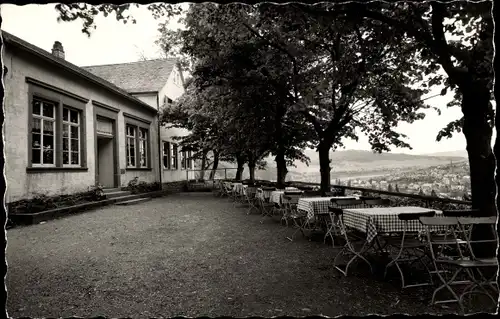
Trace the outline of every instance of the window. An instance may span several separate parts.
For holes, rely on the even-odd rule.
[[[134,125],[130,124],[126,124],[126,148],[127,164],[127,168],[150,168],[149,157],[149,133],[148,129]]]
[[[55,153],[56,139],[55,135],[56,119],[56,103],[42,100],[37,98],[33,98],[32,119],[32,155],[31,160],[33,166],[56,166]]]
[[[135,162],[136,154],[136,131],[135,127],[129,125],[128,124],[126,128],[127,156],[127,167],[131,168],[132,167],[136,167],[136,160]]]
[[[81,154],[79,144],[80,146],[80,115],[78,111],[64,106],[63,111],[63,124],[62,128],[63,136],[63,146],[62,150],[63,160],[63,166],[79,166],[80,162]]]
[[[82,116],[82,111],[62,103],[62,100],[57,101],[57,96],[54,96],[54,100],[42,98],[37,94],[33,94],[32,98],[31,119],[31,128],[30,145],[31,149],[30,166],[34,168],[53,167],[82,167],[83,155],[82,149],[84,145],[82,139],[83,133]]]
[[[169,169],[171,161],[170,160],[170,143],[168,142],[163,142],[163,168],[165,169]]]
[[[28,159],[27,172],[36,172],[56,170],[86,170],[85,141],[85,109],[89,100],[85,98],[31,78],[27,77],[29,98],[28,113]]]
[[[191,157],[192,155],[191,151],[185,151],[181,152],[181,169],[192,169],[192,161]]]
[[[172,144],[171,161],[171,169],[178,169],[178,148],[177,144]]]
[[[186,169],[186,163],[187,165],[186,160],[187,160],[186,155],[186,151],[182,151],[181,154],[181,169]]]
[[[140,127],[139,132],[139,146],[140,166],[141,168],[145,168],[149,165],[147,165],[148,161],[147,154],[147,130]]]
[[[187,159],[188,164],[187,168],[189,169],[193,169],[193,161],[191,157],[192,157],[192,151],[188,151],[188,161]]]

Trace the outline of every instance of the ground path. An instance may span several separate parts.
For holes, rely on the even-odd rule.
[[[286,234],[293,231],[269,220],[261,224],[259,215],[246,215],[244,208],[237,208],[226,199],[217,198],[205,193],[185,193],[154,199],[143,204],[131,206],[113,206],[45,223],[8,230],[8,311],[10,316],[50,317],[91,316],[123,317],[224,316],[238,317],[253,316],[306,316],[323,314],[329,316],[345,315],[442,313],[446,310],[431,306],[412,291],[403,292],[396,286],[369,275],[342,277],[331,266],[335,249],[321,242],[307,241],[298,236],[294,243],[285,239]]]

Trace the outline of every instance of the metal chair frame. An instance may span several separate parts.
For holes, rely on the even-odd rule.
[[[397,249],[397,255],[385,266],[384,277],[386,277],[390,267],[395,266],[400,274],[402,289],[414,287],[427,286],[433,284],[431,272],[425,259],[427,259],[428,255],[425,250],[427,244],[418,240],[418,232],[408,232],[408,223],[411,221],[418,221],[420,217],[432,217],[435,215],[435,211],[426,211],[426,212],[406,214],[399,214],[398,217],[404,224],[403,234],[398,238],[390,238],[400,240],[400,242],[389,244],[389,246]],[[400,264],[407,263],[410,267],[418,261],[426,270],[429,276],[429,282],[406,284],[405,279],[405,275],[400,265]]]
[[[487,268],[498,267],[498,260],[486,260],[475,258],[471,245],[472,241],[470,237],[472,227],[479,224],[485,224],[496,225],[496,218],[490,218],[478,217],[474,218],[456,217],[421,217],[420,222],[427,227],[427,237],[430,255],[431,255],[435,271],[432,272],[440,279],[441,285],[434,290],[430,304],[454,303],[457,302],[461,310],[465,315],[465,308],[463,304],[463,300],[464,296],[479,292],[478,288],[495,303],[497,302],[485,288],[485,286],[493,287],[498,293],[498,287],[494,287],[491,279],[486,279],[481,270]],[[433,236],[433,232],[431,228],[435,226],[447,226],[447,231],[444,238]],[[454,299],[436,300],[437,293],[444,289],[451,293]],[[444,246],[454,246],[458,255],[445,254]],[[451,286],[462,286],[467,285],[459,295]],[[462,274],[466,275],[464,280],[455,280]],[[447,238],[446,234],[452,234],[452,239]],[[454,268],[456,271],[449,271],[448,268]],[[445,275],[452,272],[451,277]],[[435,245],[441,248],[442,249],[435,249]]]

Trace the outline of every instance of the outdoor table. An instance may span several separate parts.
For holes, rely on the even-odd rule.
[[[283,201],[283,196],[285,192],[284,190],[275,190],[277,191],[272,191],[270,194],[269,202],[272,202],[277,204],[280,206],[282,205]]]
[[[270,198],[272,191],[270,190],[265,190],[263,189],[261,195],[258,192],[256,196],[256,197],[265,201],[268,201]],[[265,198],[261,198],[262,194],[264,197]]]
[[[241,184],[243,183],[233,183],[233,190],[238,194],[243,194],[243,190],[244,186],[248,186],[246,185]]]
[[[384,249],[377,238],[383,234],[403,233],[405,226],[405,222],[400,220],[398,214],[422,213],[431,211],[435,212],[436,216],[443,216],[442,212],[426,208],[410,206],[404,207],[387,207],[365,208],[347,208],[343,209],[343,221],[346,228],[351,228],[367,235],[360,250],[355,250],[354,245],[350,242],[347,236],[348,243],[343,248],[348,250],[353,256],[347,264],[345,270],[340,269],[336,264],[336,260],[341,254],[339,253],[334,260],[334,266],[345,275],[347,275],[348,269],[355,259],[359,258],[368,264],[373,273],[373,268],[371,262],[364,257],[370,250],[375,249],[383,252]],[[409,220],[407,226],[407,231],[414,232],[425,231],[424,226],[417,220]],[[378,249],[374,248],[377,243]]]
[[[307,218],[311,220],[315,218],[316,215],[323,214],[329,214],[329,207],[331,204],[331,199],[355,199],[355,197],[339,196],[335,196],[333,197],[310,197],[300,198],[297,205],[297,209],[303,211],[307,213]]]
[[[389,207],[367,208],[361,208],[343,209],[343,219],[346,226],[357,230],[366,234],[367,236],[366,240],[369,244],[378,234],[395,233],[399,233],[404,231],[405,223],[399,219],[398,215],[408,213],[417,213],[422,212],[435,211],[436,216],[442,215],[442,212],[426,208],[411,206],[405,207]],[[414,232],[425,231],[425,229],[418,220],[413,220],[408,222],[408,227],[407,231]]]

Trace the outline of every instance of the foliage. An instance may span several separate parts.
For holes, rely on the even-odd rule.
[[[75,205],[103,200],[104,196],[102,186],[97,183],[94,185],[90,186],[88,192],[77,193],[68,195],[48,196],[45,194],[39,193],[35,193],[32,199],[26,199],[10,203],[9,204],[9,214],[37,213],[62,207],[67,207]]]
[[[129,191],[133,194],[139,194],[157,191],[161,190],[161,186],[159,182],[156,182],[148,183],[144,181],[139,181],[139,177],[135,177],[135,178],[129,181],[125,190]]]
[[[456,1],[445,3],[433,1],[424,2],[377,2],[363,3],[353,2],[341,4],[320,4],[312,6],[296,5],[309,14],[321,17],[334,18],[340,16],[346,16],[351,19],[369,21],[377,24],[386,32],[387,36],[404,36],[408,41],[408,52],[402,52],[405,59],[414,60],[413,67],[408,70],[413,85],[428,89],[437,86],[442,88],[442,96],[449,90],[454,91],[455,96],[448,106],[460,105],[462,101],[462,94],[477,85],[487,90],[488,99],[493,99],[491,92],[493,81],[493,70],[492,66],[493,54],[493,22],[491,14],[492,2],[486,1],[477,2],[465,1]],[[438,141],[442,136],[450,137],[454,131],[458,131],[461,127],[459,119],[446,127],[438,134]],[[492,126],[492,107],[490,102],[485,114]]]
[[[135,24],[136,22],[135,18],[129,14],[133,7],[139,8],[139,4],[135,3],[130,3],[118,5],[109,3],[105,4],[93,5],[85,3],[62,3],[56,4],[55,8],[59,15],[57,19],[59,21],[65,21],[65,22],[78,20],[82,20],[82,32],[90,36],[93,29],[96,29],[95,18],[101,14],[105,17],[114,14],[117,21],[121,21],[125,24],[130,23]],[[183,11],[180,5],[164,3],[153,3],[146,6],[154,18],[166,17],[169,19],[180,14]]]

